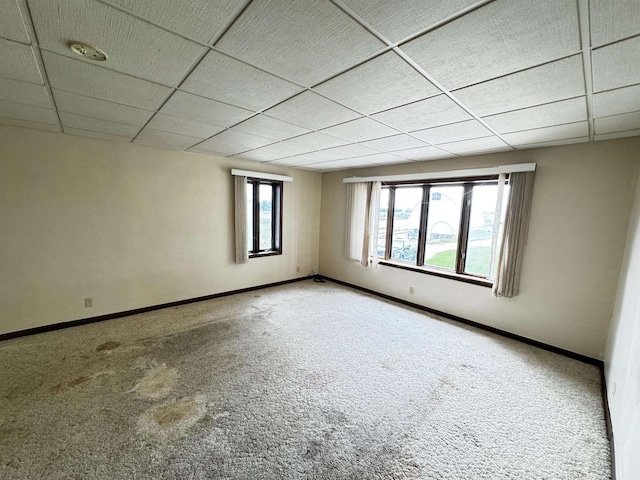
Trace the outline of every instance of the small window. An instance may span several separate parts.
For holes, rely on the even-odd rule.
[[[247,197],[248,245],[250,257],[280,254],[282,253],[281,241],[282,223],[282,182],[276,181],[248,178]]]

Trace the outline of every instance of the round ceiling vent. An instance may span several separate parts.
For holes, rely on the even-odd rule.
[[[106,53],[99,49],[84,43],[71,42],[70,45],[71,50],[77,54],[90,60],[99,61],[106,61],[107,57]]]

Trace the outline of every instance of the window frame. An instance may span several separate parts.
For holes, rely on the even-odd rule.
[[[416,180],[396,182],[383,182],[382,186],[389,189],[389,196],[386,222],[385,255],[379,258],[379,264],[392,267],[451,279],[487,287],[492,287],[494,283],[484,276],[465,272],[471,213],[473,190],[474,185],[498,185],[498,174],[460,178],[429,180]],[[447,269],[424,265],[425,260],[426,240],[431,190],[435,186],[463,186],[464,188],[461,210],[456,253],[455,271]],[[391,259],[393,232],[393,226],[395,214],[395,193],[399,187],[423,187],[423,193],[421,209],[416,262],[409,262],[402,260]]]
[[[248,246],[248,258],[257,258],[278,255],[282,254],[283,209],[283,181],[260,178],[247,177],[247,188],[252,189],[253,217],[251,220],[253,233],[252,240]],[[265,249],[260,249],[260,200],[259,191],[260,185],[268,185],[272,186],[272,196],[271,233],[271,248]]]

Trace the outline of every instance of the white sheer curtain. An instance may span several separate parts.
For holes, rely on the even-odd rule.
[[[500,251],[498,257],[497,270],[492,292],[495,297],[514,297],[518,295],[523,256],[527,237],[535,173],[535,171],[511,173],[509,181],[510,187],[510,192],[504,227],[504,232],[501,242]]]
[[[248,263],[247,225],[247,176],[234,176],[235,194],[235,259],[238,264]]]
[[[345,253],[347,259],[358,262],[367,267],[377,267],[378,262],[377,253],[377,240],[379,220],[379,207],[381,187],[381,182],[360,182],[356,183],[347,183],[347,206],[345,232]]]

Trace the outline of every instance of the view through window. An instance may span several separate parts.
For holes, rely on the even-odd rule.
[[[405,185],[383,185],[380,204],[380,220],[377,249],[378,255],[381,259],[422,268],[426,271],[447,272],[485,279],[492,279],[491,264],[492,246],[496,245],[502,231],[509,191],[509,186],[505,184],[501,211],[498,217],[500,224],[494,230],[495,212],[498,194],[498,182],[494,177],[459,181]]]

